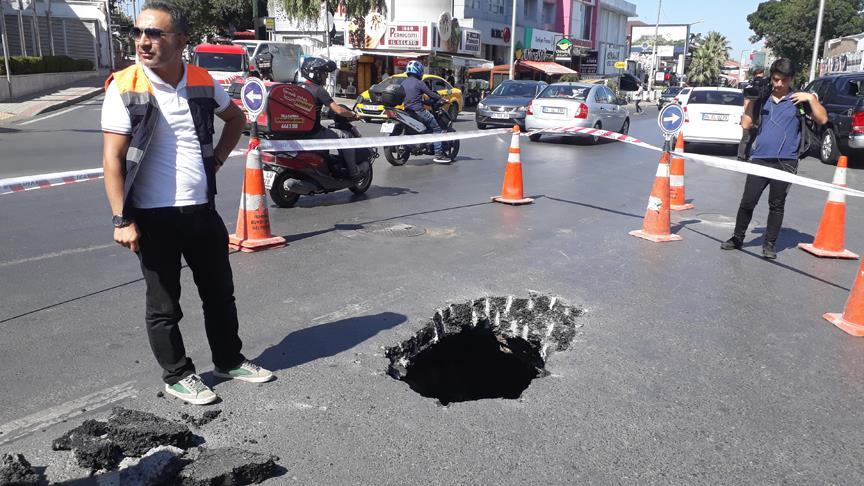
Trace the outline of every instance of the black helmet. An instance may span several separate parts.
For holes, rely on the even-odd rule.
[[[320,57],[306,57],[303,61],[300,71],[303,77],[321,85],[328,74],[334,72],[337,68],[335,61]]]

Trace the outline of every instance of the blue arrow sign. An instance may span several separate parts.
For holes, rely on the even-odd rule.
[[[241,98],[244,108],[251,114],[256,116],[263,111],[266,101],[266,88],[260,79],[249,77],[241,90]]]
[[[662,132],[667,135],[675,135],[681,130],[684,120],[684,115],[682,107],[679,104],[671,103],[665,106],[660,112],[658,116],[658,124]]]

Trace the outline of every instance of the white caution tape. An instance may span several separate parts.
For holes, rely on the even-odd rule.
[[[508,127],[499,129],[462,131],[458,132],[446,132],[435,134],[429,134],[356,138],[343,139],[297,140],[273,140],[261,139],[259,150],[266,152],[291,152],[339,149],[348,149],[402,145],[426,144],[430,143],[477,138],[495,135],[510,134],[514,131]]]
[[[69,184],[102,178],[104,171],[100,168],[81,170],[12,178],[0,179],[0,195],[6,194]]]
[[[696,161],[712,167],[779,180],[811,188],[830,192],[833,191],[857,197],[864,197],[864,191],[849,188],[831,183],[803,177],[784,171],[752,163],[737,161],[732,161],[718,157],[682,152],[674,152],[677,156]],[[538,133],[574,133],[585,134],[628,143],[659,152],[664,150],[632,137],[614,132],[589,128],[554,128],[529,132],[528,135]]]

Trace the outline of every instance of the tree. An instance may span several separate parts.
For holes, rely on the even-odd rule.
[[[755,33],[749,40],[753,43],[764,40],[767,47],[780,57],[790,58],[798,67],[801,74],[809,70],[818,15],[819,0],[768,0],[759,4],[755,12],[751,13],[747,18],[751,30]],[[864,17],[861,12],[864,8],[864,0],[826,0],[821,34],[820,45],[828,39],[864,32]]]
[[[688,82],[693,85],[701,86],[714,84],[719,79],[724,63],[728,59],[729,43],[727,39],[717,31],[711,31],[695,50],[691,62],[688,73]]]
[[[345,14],[346,18],[363,18],[373,11],[377,11],[383,14],[387,12],[387,0],[281,0],[284,11],[292,13],[294,18],[301,21],[307,21],[314,22],[318,20],[320,16],[321,7],[326,4],[326,8],[330,13],[334,13],[340,5],[345,8]]]
[[[209,35],[217,33],[226,33],[233,29],[247,29],[252,27],[252,15],[251,2],[247,0],[174,0],[174,4],[185,12],[190,24],[190,37],[193,41],[197,41]]]

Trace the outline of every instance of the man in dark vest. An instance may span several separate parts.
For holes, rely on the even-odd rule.
[[[130,32],[140,62],[108,78],[102,114],[104,183],[113,215],[114,241],[138,254],[146,286],[146,327],[151,348],[162,370],[166,393],[198,406],[214,402],[218,396],[200,379],[191,360],[187,357],[179,327],[182,314],[180,303],[181,254],[191,270],[203,304],[204,320],[216,376],[250,382],[268,382],[274,375],[250,362],[242,355],[232,273],[228,257],[227,230],[214,205],[216,173],[239,140],[246,118],[204,68],[183,63],[182,52],[187,42],[188,22],[183,13],[167,2],[153,1],[146,4]],[[213,143],[213,114],[226,122],[218,143]]]

